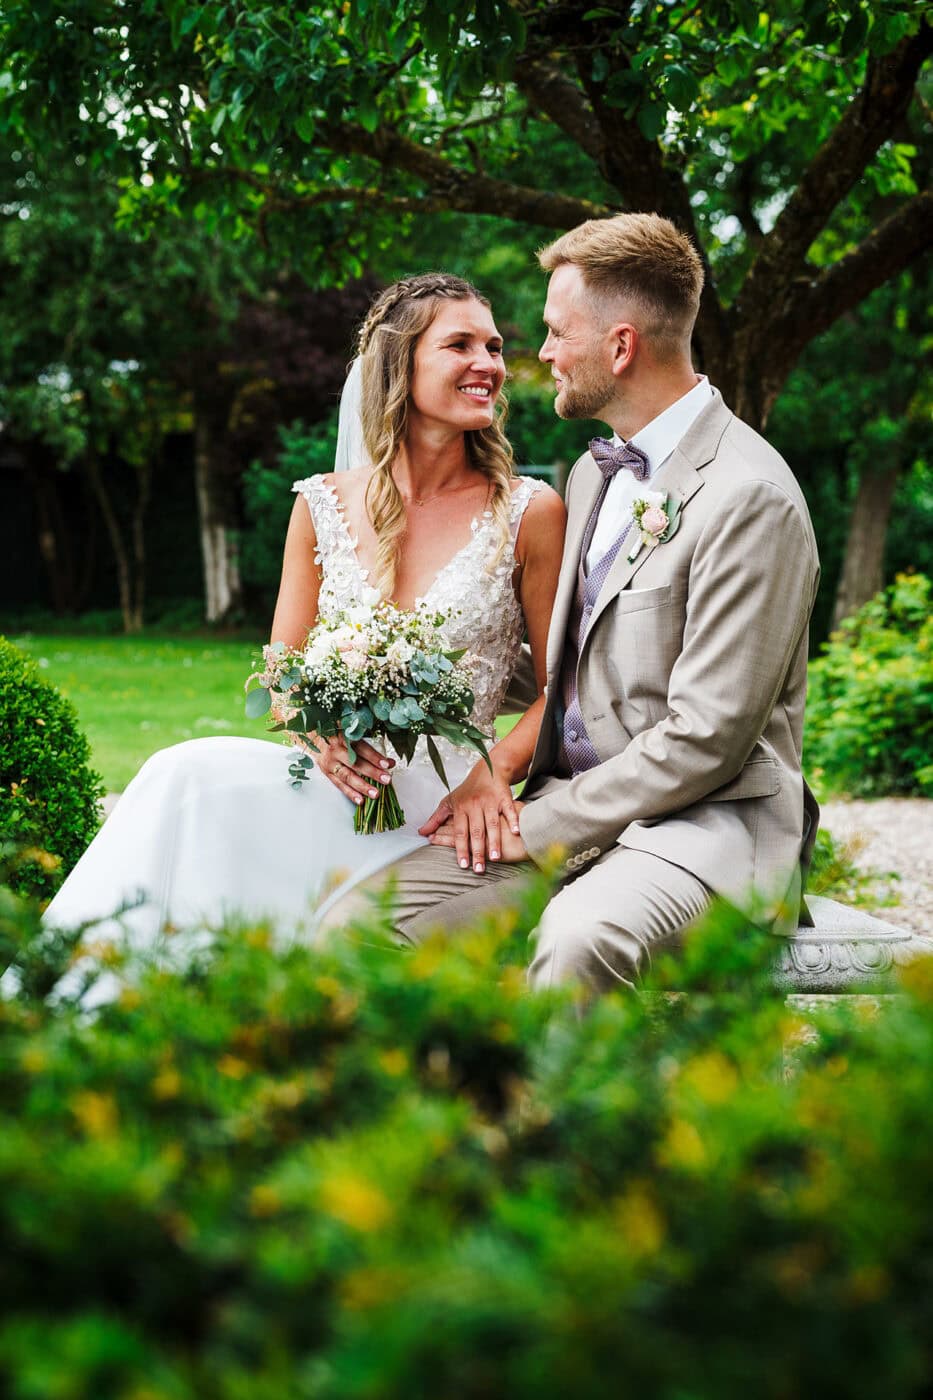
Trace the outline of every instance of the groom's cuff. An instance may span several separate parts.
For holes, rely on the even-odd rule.
[[[531,799],[523,806],[519,814],[520,832],[530,858],[539,868],[557,869],[566,875],[577,873],[597,858],[601,853],[600,848],[595,846],[577,849],[556,831],[548,809],[547,796],[537,799]]]

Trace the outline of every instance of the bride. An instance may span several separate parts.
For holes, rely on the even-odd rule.
[[[399,280],[377,297],[360,331],[359,352],[343,393],[336,474],[297,481],[271,638],[298,647],[315,621],[379,593],[407,610],[423,599],[452,616],[446,631],[452,646],[469,650],[475,696],[474,722],[493,742],[494,726],[527,629],[539,693],[543,690],[547,631],[560,562],[565,516],[562,501],[549,486],[512,474],[511,451],[498,422],[497,404],[505,376],[501,341],[487,300],[468,283],[445,273]],[[45,913],[46,925],[68,929],[94,920],[93,940],[119,938],[143,955],[171,958],[170,935],[175,929],[208,930],[230,917],[277,920],[290,931],[308,931],[350,887],[411,852],[444,818],[456,824],[460,862],[481,871],[499,856],[499,823],[518,827],[509,786],[526,775],[544,706],[541,694],[514,729],[489,750],[493,768],[440,741],[453,791],[447,795],[420,745],[408,767],[362,743],[352,764],[342,740],[320,741],[312,778],[298,790],[288,784],[289,749],[266,740],[220,737],[191,740],[158,752],[146,762]],[[352,805],[393,781],[408,820],[400,830],[364,836],[353,832]],[[85,995],[85,1006],[112,998],[117,984],[104,972]]]

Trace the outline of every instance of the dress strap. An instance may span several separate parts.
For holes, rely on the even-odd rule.
[[[524,513],[529,503],[543,488],[544,483],[533,478],[520,476],[518,486],[513,490],[510,505],[510,517],[509,521],[511,542],[514,546]]]
[[[294,481],[291,489],[293,493],[302,495],[306,500],[316,532],[320,534],[320,527],[324,527],[328,533],[344,520],[336,490],[319,475]]]
[[[364,582],[368,571],[360,570],[356,549],[356,541],[352,536],[337,493],[334,487],[320,476],[314,476],[293,482],[292,491],[303,496],[307,502],[317,541],[316,562],[326,570],[336,568],[356,574]]]

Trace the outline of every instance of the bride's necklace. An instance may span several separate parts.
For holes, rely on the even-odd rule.
[[[402,493],[406,506],[421,507],[440,497],[464,492],[465,490],[478,489],[479,482],[469,482],[460,487],[446,487],[425,497],[406,496]]]

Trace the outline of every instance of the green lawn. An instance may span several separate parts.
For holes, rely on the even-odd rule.
[[[9,638],[38,661],[44,674],[73,702],[92,748],[94,766],[102,773],[108,790],[121,791],[145,759],[156,750],[185,739],[216,734],[230,734],[264,738],[264,722],[245,719],[243,684],[259,654],[260,643],[152,635],[138,638],[30,635]]]

